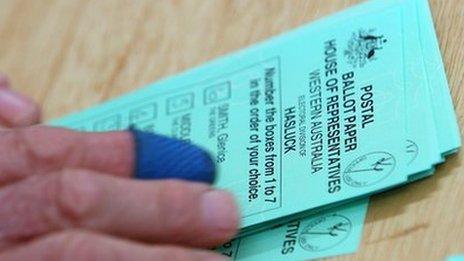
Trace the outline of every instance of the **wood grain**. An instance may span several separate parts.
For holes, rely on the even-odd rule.
[[[269,0],[265,1],[239,0],[174,0],[168,1],[126,0],[0,0],[0,70],[10,76],[14,85],[40,102],[43,106],[45,118],[50,119],[93,105],[164,77],[197,65],[223,54],[239,49],[359,2],[361,0]],[[434,177],[374,197],[370,206],[361,247],[356,254],[335,258],[341,260],[443,260],[446,256],[464,251],[464,177],[463,154],[459,153],[438,169]],[[464,107],[462,101],[464,93],[461,88],[464,84],[464,0],[431,0],[438,36],[461,129],[463,125]]]

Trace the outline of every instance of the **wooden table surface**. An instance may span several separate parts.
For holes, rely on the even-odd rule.
[[[260,0],[235,0],[157,0],[0,0],[0,70],[10,76],[15,87],[30,95],[42,104],[46,120],[93,105],[169,75],[176,73],[222,55],[288,30],[361,1],[357,0]],[[354,255],[339,257],[340,260],[417,260],[443,260],[446,256],[464,251],[464,174],[463,153],[459,153],[441,166],[433,177],[374,197],[371,202],[359,251]],[[459,121],[462,129],[464,112],[461,87],[464,87],[464,0],[430,0],[432,7],[441,48]]]

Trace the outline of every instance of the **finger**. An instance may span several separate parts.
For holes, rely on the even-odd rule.
[[[6,77],[2,74],[0,74],[0,89],[10,88],[9,87],[9,81],[7,77]],[[1,120],[0,122],[0,131],[2,131],[6,129],[7,128],[5,124],[2,124]]]
[[[46,174],[66,168],[83,168],[120,176],[129,177],[133,175],[138,178],[145,179],[160,179],[173,178],[210,183],[214,182],[215,166],[208,153],[196,146],[186,142],[150,133],[146,133],[134,130],[123,132],[101,133],[81,133],[63,129],[47,127],[32,127],[0,132],[0,181],[0,185],[15,181],[33,175]]]
[[[86,168],[111,174],[121,176],[131,176],[133,171],[134,153],[134,144],[132,136],[129,132],[95,133],[81,133],[59,128],[43,127],[41,126],[22,129],[11,130],[0,132],[0,184],[4,184],[18,180],[29,176],[46,174],[66,168]]]
[[[31,99],[9,88],[9,84],[8,80],[4,77],[0,76],[0,125],[13,128],[20,127],[30,126],[36,124],[40,122],[40,109],[38,105]]]
[[[171,246],[150,246],[133,242],[88,232],[78,231],[69,231],[60,233],[49,235],[19,247],[6,251],[0,255],[0,260],[41,260],[46,261],[53,260],[74,260],[78,261],[83,260],[114,260],[127,261],[138,260],[142,261],[147,260],[179,260],[183,261],[226,260],[225,257],[210,251],[193,249]]]
[[[210,189],[206,184],[178,181],[140,181],[125,179],[79,170],[68,170],[59,175],[49,175],[31,178],[8,186],[0,191],[0,234],[3,247],[34,237],[58,230],[73,228],[89,229],[138,240],[160,243],[179,244],[198,247],[212,247],[224,243],[235,234],[239,221],[237,208],[231,195],[223,191]]]

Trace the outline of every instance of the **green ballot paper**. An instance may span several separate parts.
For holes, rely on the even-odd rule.
[[[363,199],[330,210],[301,219],[292,221],[265,231],[241,238],[237,238],[225,244],[217,250],[224,255],[229,257],[233,260],[283,260],[287,258],[291,260],[299,260],[320,258],[330,256],[352,253],[356,251],[361,239],[364,218],[366,213],[368,201],[367,199]]]
[[[447,261],[464,261],[464,255],[457,255],[453,256],[449,256],[446,260]]]
[[[278,259],[282,258],[299,259],[316,258],[353,252],[358,246],[367,205],[367,196],[432,175],[436,164],[441,163],[460,146],[459,132],[427,0],[372,0],[206,64],[79,113],[74,114],[51,123],[84,131],[124,130],[131,126],[160,133],[199,144],[211,152],[218,167],[217,187],[229,190],[235,195],[242,212],[242,236],[216,250],[237,260]]]
[[[307,214],[333,203],[339,203],[407,182],[405,151],[406,132],[402,18],[402,8],[395,4],[384,9],[373,12],[357,9],[343,15],[320,21],[174,77],[159,82],[149,87],[62,120],[60,124],[93,131],[123,129],[133,125],[197,143],[210,150],[215,157],[219,171],[216,186],[233,192],[241,208],[243,231],[270,226],[278,222],[284,222],[297,214]]]

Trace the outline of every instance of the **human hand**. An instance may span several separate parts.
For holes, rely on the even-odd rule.
[[[14,128],[0,131],[0,260],[188,260],[223,259],[221,255],[202,249],[214,247],[228,240],[235,234],[239,221],[237,208],[230,193],[212,188],[205,184],[175,180],[141,181],[132,179],[134,166],[134,142],[130,132],[93,133],[81,133],[63,129],[39,126],[25,127],[39,122],[39,109],[32,101],[8,89],[6,81],[0,79],[0,124],[4,127]]]

